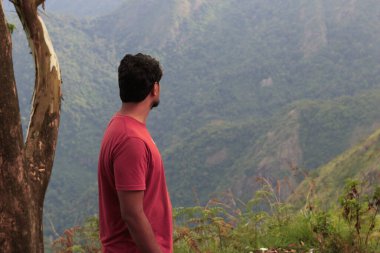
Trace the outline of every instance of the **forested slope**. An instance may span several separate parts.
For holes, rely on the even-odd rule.
[[[348,150],[317,170],[311,177],[306,178],[289,198],[289,200],[297,205],[304,201],[306,195],[308,199],[311,203],[323,203],[323,207],[327,208],[336,205],[336,201],[342,193],[342,190],[347,180],[358,180],[363,194],[373,191],[379,185],[380,169],[380,130],[377,130],[367,139],[359,144]]]
[[[353,97],[341,97],[329,100],[303,100],[290,105],[268,120],[262,121],[247,120],[230,125],[216,121],[190,135],[171,149],[166,149],[164,155],[176,170],[168,172],[175,202],[185,205],[189,201],[194,201],[193,193],[189,193],[189,189],[194,189],[201,200],[205,201],[211,197],[210,193],[215,193],[230,189],[238,196],[247,200],[253,196],[255,190],[262,186],[257,183],[256,177],[260,176],[271,180],[275,183],[277,179],[287,180],[285,195],[296,188],[299,181],[303,179],[306,173],[328,162],[351,146],[363,140],[370,134],[379,127],[380,111],[374,109],[380,106],[380,90],[375,90]],[[191,181],[181,180],[190,177]],[[363,168],[363,173],[367,170]]]

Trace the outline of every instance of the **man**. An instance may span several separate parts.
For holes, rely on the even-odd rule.
[[[148,55],[139,54],[135,55],[126,55],[122,60],[118,69],[120,97],[122,101],[122,105],[120,109],[112,118],[105,132],[101,146],[98,167],[99,206],[100,236],[103,253],[173,253],[172,238],[172,208],[166,185],[163,163],[159,152],[146,127],[146,121],[151,109],[159,105],[160,93],[160,80],[162,76],[162,71],[158,61]]]

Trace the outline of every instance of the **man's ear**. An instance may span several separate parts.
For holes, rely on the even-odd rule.
[[[159,83],[157,82],[155,82],[152,90],[152,95],[155,96],[159,95],[160,89]]]

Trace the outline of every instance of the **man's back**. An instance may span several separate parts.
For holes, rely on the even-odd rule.
[[[126,223],[123,221],[117,192],[120,191],[144,191],[143,209],[148,220],[151,225],[156,239],[163,253],[167,253],[172,252],[172,214],[171,205],[166,185],[163,164],[160,154],[145,125],[137,120],[128,116],[117,114],[111,120],[104,135],[100,151],[98,168],[99,200],[100,234],[104,252],[116,252],[135,253],[139,252],[135,243],[130,234]]]

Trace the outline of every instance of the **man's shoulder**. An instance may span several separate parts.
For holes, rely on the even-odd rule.
[[[141,137],[143,131],[142,130],[141,126],[137,125],[132,122],[127,118],[118,116],[113,116],[110,121],[107,128],[107,131],[112,133],[112,135],[114,135],[122,137],[127,137],[125,136],[132,137]]]
[[[131,121],[127,118],[113,116],[111,119],[105,132],[104,140],[108,141],[112,141],[114,145],[123,144],[127,142],[138,144],[143,144],[149,148],[151,145],[152,139],[148,131],[145,126],[134,123],[136,122]]]

